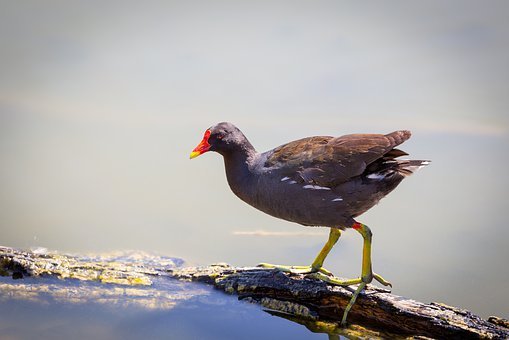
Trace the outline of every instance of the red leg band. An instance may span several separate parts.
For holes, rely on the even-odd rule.
[[[362,228],[362,224],[358,222],[355,222],[352,226],[352,228],[358,230]]]

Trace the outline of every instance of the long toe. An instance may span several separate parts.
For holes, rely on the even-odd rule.
[[[385,286],[388,286],[392,288],[392,284],[388,281],[386,280],[381,276],[379,274],[373,273],[373,278],[380,283]]]
[[[362,279],[361,278],[349,279],[341,279],[333,276],[327,275],[321,272],[315,272],[317,273],[312,273],[308,276],[328,283],[330,284],[342,286],[348,286],[361,283]]]
[[[278,265],[266,263],[259,263],[258,267],[270,269],[275,269],[284,272],[295,274],[306,274],[315,272],[318,269],[315,269],[311,266],[296,266]]]
[[[275,269],[284,272],[295,274],[305,274],[320,273],[325,276],[333,276],[332,272],[322,267],[317,268],[313,266],[296,266],[278,265],[266,263],[259,263],[258,267],[270,269]]]

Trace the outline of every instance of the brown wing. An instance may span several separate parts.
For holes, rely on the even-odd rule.
[[[397,131],[386,135],[376,134],[357,134],[347,135],[335,138],[326,136],[305,138],[281,146],[273,150],[265,162],[265,166],[277,168],[281,175],[296,181],[315,184],[326,187],[333,187],[363,173],[367,166],[376,160],[391,152],[395,146],[401,144],[410,137],[410,131]],[[405,153],[395,149],[390,156],[401,155]]]

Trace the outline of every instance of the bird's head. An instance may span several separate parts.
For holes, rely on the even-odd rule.
[[[190,154],[190,158],[192,159],[208,151],[214,151],[224,155],[237,150],[241,150],[251,146],[241,131],[234,125],[228,122],[223,122],[211,127],[205,131],[203,139]]]

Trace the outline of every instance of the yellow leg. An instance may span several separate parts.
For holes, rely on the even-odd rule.
[[[368,226],[361,223],[356,222],[353,228],[357,231],[362,235],[364,240],[363,245],[362,268],[361,281],[366,283],[370,283],[374,279],[379,282],[383,285],[393,287],[390,283],[377,274],[372,272],[371,249],[372,237],[372,233]]]
[[[297,274],[321,273],[326,276],[330,276],[333,274],[326,269],[322,267],[325,259],[331,250],[338,240],[341,235],[341,231],[336,228],[331,228],[328,241],[324,246],[311,265],[312,266],[292,266],[276,265],[265,263],[261,263],[257,266],[265,268],[273,268],[282,271]]]
[[[367,284],[372,282],[373,278],[382,284],[386,286],[392,286],[390,283],[377,274],[372,272],[371,249],[372,233],[368,226],[357,222],[352,227],[363,236],[363,245],[362,268],[361,277],[358,279],[348,280],[338,284],[344,285],[345,282],[349,282],[351,284],[354,282],[359,284],[356,290],[353,294],[349,302],[344,311],[342,320],[341,324],[344,326],[346,323],[347,316],[350,310],[354,304],[360,292],[364,289]]]
[[[312,277],[335,285],[346,286],[357,284],[359,285],[353,294],[343,314],[342,321],[342,325],[346,324],[347,315],[354,304],[358,296],[368,283],[371,283],[373,279],[379,282],[383,285],[392,287],[392,285],[378,274],[372,272],[371,253],[371,249],[372,233],[368,226],[355,222],[352,228],[361,234],[363,238],[363,245],[362,268],[361,277],[353,279],[339,279],[333,276],[331,272],[322,267],[325,259],[338,240],[341,234],[340,230],[335,228],[331,228],[328,241],[313,262],[311,266],[287,266],[275,265],[264,263],[259,264],[260,267],[269,268],[274,268],[286,272],[298,274],[311,274]]]
[[[322,267],[325,260],[325,259],[339,239],[341,235],[341,231],[340,230],[335,228],[331,228],[330,231],[329,238],[327,242],[322,249],[313,262],[311,266],[314,272],[320,271],[320,269],[324,269]],[[330,275],[331,273],[327,271]]]

